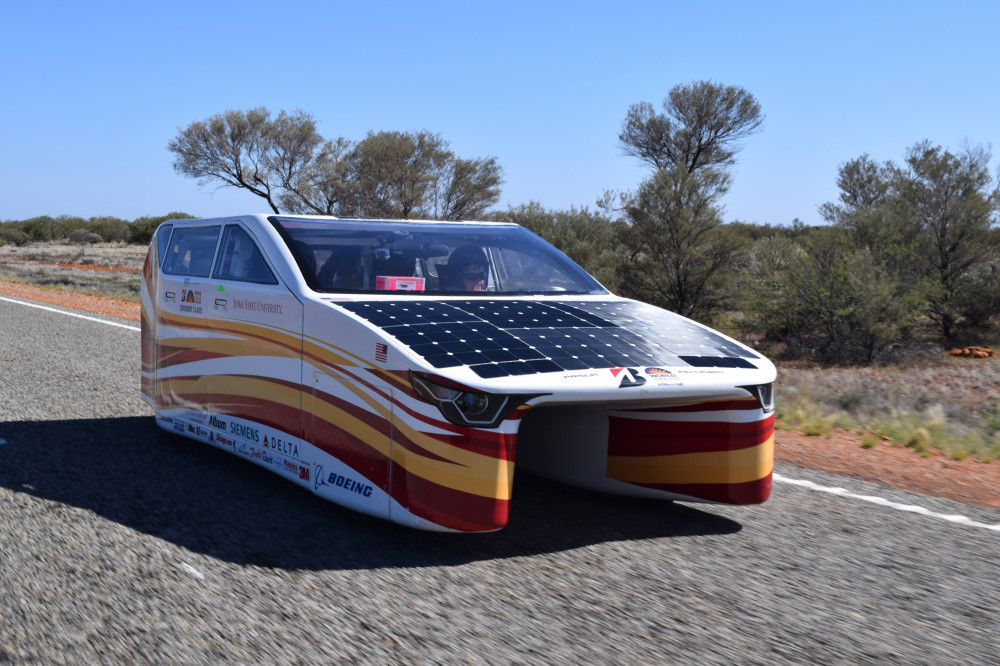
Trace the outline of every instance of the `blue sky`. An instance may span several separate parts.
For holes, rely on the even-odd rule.
[[[629,105],[646,100],[658,108],[672,86],[700,80],[743,86],[758,99],[766,116],[762,131],[745,142],[725,204],[725,219],[777,224],[821,222],[816,207],[837,197],[837,165],[867,152],[876,160],[901,161],[907,148],[923,138],[952,149],[1000,141],[1000,51],[996,45],[1000,4],[989,2],[628,2],[321,2],[181,2],[6,3],[0,14],[0,52],[4,102],[0,107],[0,220],[56,215],[139,217],[180,210],[200,217],[267,211],[263,200],[241,190],[204,187],[174,172],[167,144],[180,127],[228,109],[306,110],[318,120],[322,135],[359,140],[370,130],[429,130],[442,135],[460,157],[496,156],[506,175],[500,208],[535,201],[550,209],[590,206],[606,189],[633,190],[649,171],[621,153],[616,138]]]

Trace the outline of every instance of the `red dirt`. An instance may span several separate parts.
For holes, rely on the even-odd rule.
[[[776,431],[775,459],[785,464],[824,471],[989,508],[1000,509],[1000,462],[985,463],[972,459],[957,461],[937,453],[925,457],[909,448],[882,445],[869,449],[861,448],[859,435],[838,429],[825,437],[813,437],[786,431]],[[83,310],[136,322],[140,321],[140,304],[86,295],[66,293],[0,281],[0,293],[11,296]]]
[[[91,271],[104,272],[129,273],[140,275],[141,269],[136,268],[105,266],[89,264],[67,263],[35,260],[38,263],[57,266],[65,268],[79,269]]]
[[[912,449],[884,444],[870,449],[860,447],[860,436],[848,431],[837,430],[824,437],[813,437],[787,431],[776,431],[775,459],[781,462],[805,468],[815,469],[989,508],[1000,509],[1000,462],[985,463],[971,458],[957,461],[938,453],[924,457]]]
[[[0,281],[0,293],[14,297],[102,314],[138,323],[140,319],[140,304],[131,302],[83,294],[65,292]]]

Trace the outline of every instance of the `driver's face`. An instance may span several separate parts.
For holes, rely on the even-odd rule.
[[[463,269],[461,275],[464,288],[467,291],[473,291],[480,292],[486,290],[486,273],[485,268],[481,265],[475,264],[467,266]]]

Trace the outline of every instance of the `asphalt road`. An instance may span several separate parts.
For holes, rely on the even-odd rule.
[[[394,663],[847,663],[1000,664],[1000,532],[778,482],[771,500],[758,507],[697,506],[614,498],[517,475],[510,526],[489,535],[443,535],[414,531],[340,508],[227,453],[160,431],[139,396],[139,332],[0,301],[0,663],[273,663],[362,662]],[[1000,513],[792,467],[778,467],[783,475],[991,524],[1000,523]]]

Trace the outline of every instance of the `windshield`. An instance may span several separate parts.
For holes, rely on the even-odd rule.
[[[485,295],[557,293],[561,294],[608,293],[591,276],[543,239],[519,226],[482,223],[449,223],[358,220],[318,220],[275,216],[270,219],[289,246],[308,284],[318,292],[432,292],[442,294]]]

